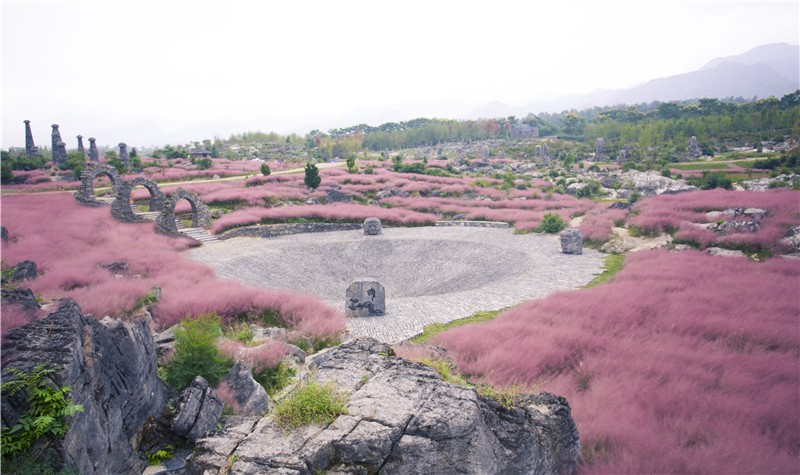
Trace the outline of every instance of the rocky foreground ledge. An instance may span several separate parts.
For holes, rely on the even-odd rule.
[[[195,451],[186,462],[177,459],[175,469],[150,467],[148,473],[174,474],[259,473],[303,474],[432,473],[516,473],[569,474],[575,471],[579,453],[579,437],[566,399],[547,393],[523,397],[510,409],[470,388],[444,382],[430,367],[393,356],[390,346],[369,338],[355,340],[309,358],[302,377],[333,385],[348,396],[347,412],[326,425],[316,424],[289,430],[280,428],[270,411],[264,416],[234,416],[219,418],[222,407],[216,394],[200,377],[180,395],[157,377],[154,340],[146,321],[128,323],[106,317],[100,321],[83,313],[75,302],[66,300],[49,317],[8,332],[2,346],[3,378],[11,367],[27,371],[44,361],[60,369],[51,379],[56,386],[70,385],[74,401],[86,410],[72,417],[66,436],[55,448],[65,462],[83,474],[140,473],[147,467],[146,455],[165,443]],[[25,408],[24,399],[2,397],[3,424],[12,426]]]
[[[313,425],[289,431],[281,429],[270,414],[262,418],[231,417],[224,420],[222,429],[198,441],[188,465],[189,473],[208,474],[221,472],[236,473],[379,473],[521,473],[566,474],[575,471],[579,453],[579,438],[567,401],[561,397],[546,393],[526,397],[510,410],[469,388],[444,382],[430,367],[392,356],[391,347],[369,338],[362,338],[342,345],[310,359],[308,376],[322,383],[333,382],[339,390],[349,393],[348,412],[327,426]]]

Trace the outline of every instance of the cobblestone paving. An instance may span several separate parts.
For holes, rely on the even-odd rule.
[[[561,254],[558,235],[514,235],[512,229],[432,227],[415,228],[384,228],[381,236],[365,236],[361,230],[284,236],[273,238],[233,238],[211,246],[205,246],[189,251],[190,257],[210,265],[220,278],[233,278],[246,284],[315,295],[343,313],[346,287],[358,277],[374,277],[386,287],[386,316],[350,319],[347,324],[352,337],[371,336],[386,343],[395,343],[419,334],[426,324],[447,322],[469,316],[478,310],[492,310],[547,296],[554,291],[574,289],[586,284],[603,269],[603,254],[586,248],[583,255]]]

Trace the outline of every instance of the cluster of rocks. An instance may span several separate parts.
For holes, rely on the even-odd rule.
[[[767,178],[762,178],[742,181],[738,183],[744,190],[764,192],[773,187],[792,187],[796,184],[800,183],[800,175],[796,174],[782,174],[775,177]]]
[[[269,414],[265,417],[227,417],[222,420],[221,429],[198,441],[188,464],[188,473],[318,473],[324,471],[340,473],[571,473],[576,469],[579,453],[579,437],[566,400],[547,393],[522,397],[512,407],[505,407],[471,388],[444,382],[430,367],[394,357],[391,347],[368,338],[352,341],[311,358],[305,378],[313,378],[321,384],[333,384],[338,391],[348,394],[347,412],[328,424],[315,424],[287,431]]]
[[[758,208],[736,208],[719,211],[706,212],[706,216],[713,222],[702,225],[707,229],[723,234],[730,233],[755,232],[761,229],[761,220],[768,215],[766,210]]]
[[[51,144],[52,160],[55,165],[63,165],[67,160],[67,145],[62,139],[58,124],[51,124]],[[89,146],[88,155],[84,145],[82,135],[77,135],[77,152],[88,157],[90,162],[99,162],[99,155],[95,137],[89,137]],[[25,127],[25,154],[29,157],[35,157],[40,155],[39,149],[35,144],[30,125],[30,120],[23,120]],[[119,144],[120,149],[119,154],[120,159],[127,167],[128,161],[128,154],[124,143]]]
[[[350,394],[346,413],[332,423],[289,429],[278,426],[271,412],[272,401],[244,363],[237,362],[223,382],[240,414],[222,417],[224,397],[199,376],[179,394],[156,375],[158,348],[168,344],[169,332],[158,335],[158,346],[151,333],[148,319],[125,323],[105,316],[101,321],[83,313],[74,301],[67,299],[48,317],[8,332],[3,342],[2,364],[4,381],[10,377],[10,367],[25,372],[45,362],[57,371],[49,377],[55,387],[71,386],[73,402],[84,409],[70,418],[67,434],[51,448],[64,462],[84,474],[121,473],[213,473],[229,470],[233,473],[287,472],[312,473],[327,470],[361,473],[383,471],[388,473],[445,472],[571,473],[575,470],[579,451],[578,434],[565,399],[546,393],[524,397],[508,408],[470,388],[443,382],[429,367],[394,357],[391,348],[372,339],[358,339],[311,357],[301,379],[313,378]],[[16,423],[26,407],[25,399],[19,392],[16,396],[2,395],[2,421],[8,427]],[[146,455],[173,447],[193,447],[159,468],[147,468]],[[282,329],[263,329],[259,337],[281,337]]]

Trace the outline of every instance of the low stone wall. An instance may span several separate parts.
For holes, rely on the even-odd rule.
[[[362,229],[362,223],[289,223],[285,224],[259,225],[236,228],[225,232],[217,237],[222,240],[237,237],[260,237],[267,238],[294,234],[339,231],[358,230]]]
[[[505,222],[472,221],[436,221],[435,226],[466,227],[473,227],[496,228],[509,228],[512,226]]]

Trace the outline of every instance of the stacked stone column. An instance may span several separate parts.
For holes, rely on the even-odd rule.
[[[99,157],[97,148],[96,144],[96,140],[93,136],[88,139],[89,141],[89,160],[93,162],[97,162],[99,161]]]
[[[34,144],[32,133],[30,126],[30,120],[24,120],[25,126],[25,144],[26,155],[29,157],[33,157],[38,156],[38,148]]]

